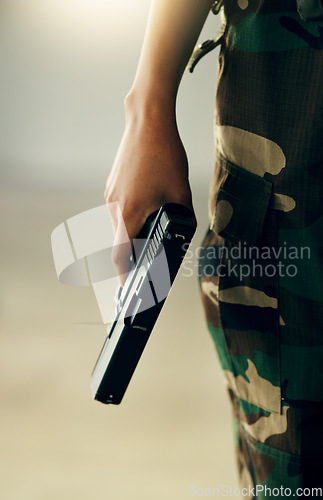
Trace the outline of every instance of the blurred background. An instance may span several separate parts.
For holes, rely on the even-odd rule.
[[[123,100],[132,83],[151,0],[2,0],[0,7],[0,139],[2,224],[1,229],[2,272],[1,287],[1,344],[0,359],[1,409],[0,498],[6,500],[133,499],[181,500],[192,496],[192,486],[205,489],[227,485],[237,486],[230,411],[214,346],[205,326],[196,277],[179,276],[149,342],[121,406],[104,406],[92,400],[89,387],[90,375],[105,338],[105,330],[92,289],[67,287],[58,283],[52,259],[50,237],[53,229],[69,217],[102,204],[105,182],[121,137],[124,123]],[[217,53],[213,52],[200,62],[193,74],[186,73],[182,81],[178,105],[179,128],[190,160],[192,188],[199,226],[193,245],[198,246],[207,227],[207,202],[209,181],[213,166],[213,140],[212,136],[214,97],[217,74]],[[200,40],[214,36],[220,21],[210,14]]]

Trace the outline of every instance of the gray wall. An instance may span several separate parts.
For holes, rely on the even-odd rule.
[[[148,0],[114,2],[108,0],[3,0],[0,9],[1,22],[0,41],[1,90],[0,97],[0,157],[2,173],[8,181],[37,185],[92,185],[101,190],[114,157],[123,129],[123,99],[131,85],[139,54],[150,3]],[[181,87],[178,105],[178,114],[181,133],[190,159],[193,184],[207,182],[213,161],[212,129],[214,94],[217,69],[217,57],[215,51],[201,62],[193,75],[186,72]],[[210,14],[201,38],[212,36],[218,28],[219,20]]]

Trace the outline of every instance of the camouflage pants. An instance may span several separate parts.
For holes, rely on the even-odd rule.
[[[296,11],[296,2],[291,0],[225,0],[226,24],[225,38],[221,48],[215,132],[217,153],[210,198],[210,227],[200,251],[199,270],[202,296],[209,328],[215,343],[227,383],[233,409],[241,485],[263,485],[273,488],[290,488],[292,496],[298,488],[323,488],[323,219],[322,204],[323,182],[323,98],[323,24],[302,21]],[[314,498],[315,494],[306,490],[303,497]]]
[[[222,239],[213,231],[209,231],[204,242],[204,247],[200,252],[199,275],[201,279],[201,291],[209,328],[217,349],[233,408],[234,428],[241,488],[262,485],[272,489],[279,488],[290,489],[293,495],[300,488],[323,488],[323,411],[322,378],[323,361],[322,356],[322,332],[297,323],[305,310],[296,311],[283,309],[285,290],[276,283],[280,265],[274,258],[262,260],[257,250],[261,248],[268,257],[267,246],[243,246],[238,243],[228,249],[228,240]],[[257,267],[257,273],[262,274],[261,286],[252,272]],[[259,492],[256,498],[265,498],[264,493]],[[247,258],[250,248],[252,259]],[[286,321],[292,320],[287,329]]]

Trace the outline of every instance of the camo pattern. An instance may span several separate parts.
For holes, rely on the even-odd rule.
[[[219,58],[220,67],[216,103],[216,164],[212,181],[210,201],[210,228],[204,240],[199,259],[199,274],[202,298],[210,331],[215,343],[232,402],[239,471],[242,486],[266,485],[271,488],[290,487],[293,495],[298,487],[323,487],[323,215],[322,211],[323,107],[323,23],[302,21],[297,12],[295,0],[225,0],[225,36]]]

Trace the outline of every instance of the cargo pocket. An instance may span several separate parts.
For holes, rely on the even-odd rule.
[[[211,224],[212,230],[219,235],[233,242],[237,242],[242,241],[251,244],[255,244],[261,236],[263,230],[269,203],[272,193],[272,183],[229,162],[222,159],[221,163],[224,173],[220,186],[215,198],[215,204]]]
[[[271,209],[272,183],[235,165],[221,157],[215,174],[214,191],[211,201],[212,210],[211,219],[211,228],[215,236],[222,241],[221,260],[217,268],[219,325],[222,331],[227,353],[226,360],[226,374],[230,388],[238,397],[263,409],[281,413],[281,390],[278,294],[279,289],[278,264],[277,212]]]

